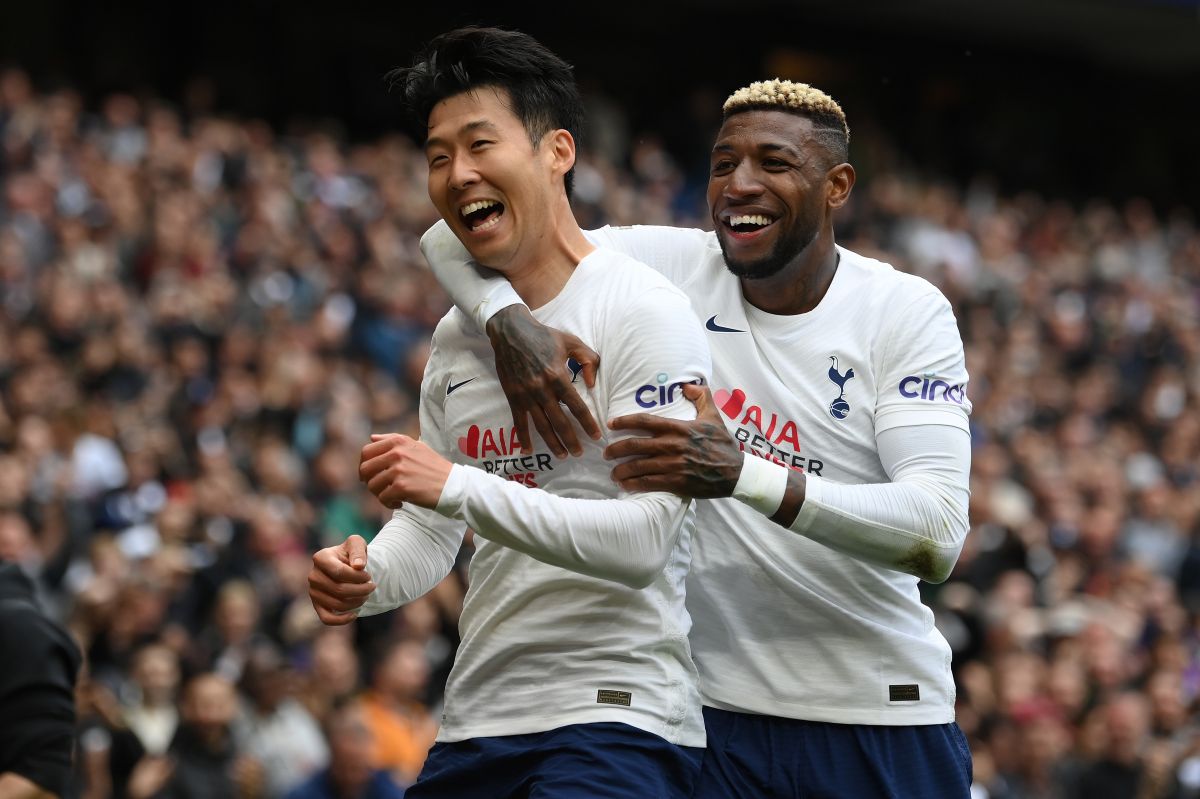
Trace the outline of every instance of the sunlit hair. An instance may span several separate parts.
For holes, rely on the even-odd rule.
[[[804,116],[812,121],[817,138],[823,143],[836,163],[848,162],[849,130],[843,110],[835,100],[823,91],[807,84],[778,79],[755,82],[736,91],[728,97],[723,106],[724,119],[739,113],[755,110],[781,110]]]

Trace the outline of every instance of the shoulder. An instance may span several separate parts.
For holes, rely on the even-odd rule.
[[[439,321],[432,334],[431,345],[435,351],[439,349],[444,351],[463,348],[485,337],[472,320],[463,313],[456,307],[452,307]]]
[[[687,295],[667,278],[644,263],[629,255],[601,246],[591,254],[591,273],[596,284],[603,287],[603,293],[613,299],[623,309],[640,309],[661,299],[665,296],[687,303]]]
[[[895,268],[892,264],[859,254],[840,246],[838,248],[842,258],[840,268],[851,270],[856,296],[876,303],[884,313],[884,317],[902,315],[916,311],[926,313],[935,309],[949,309],[949,303],[939,288],[924,278]]]
[[[666,248],[687,247],[719,249],[715,233],[697,228],[689,228],[651,225],[630,225],[626,226],[608,226],[584,232],[586,236],[599,246],[609,246],[625,250],[627,242],[632,242],[641,247],[654,247],[655,245]]]

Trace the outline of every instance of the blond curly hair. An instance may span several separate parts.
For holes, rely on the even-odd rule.
[[[815,126],[840,134],[842,148],[849,148],[849,129],[843,109],[834,99],[824,92],[808,84],[778,79],[758,81],[737,90],[727,98],[723,106],[723,113],[726,118],[734,114],[751,110],[778,110],[793,111],[811,119]]]

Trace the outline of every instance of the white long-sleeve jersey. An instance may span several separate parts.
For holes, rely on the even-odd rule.
[[[455,463],[435,512],[407,505],[397,511],[368,547],[368,571],[378,586],[360,612],[365,615],[392,609],[427,592],[450,571],[468,525],[475,531],[476,549],[469,568],[469,586],[460,622],[461,642],[447,688],[439,741],[537,732],[577,723],[621,721],[682,745],[703,747],[705,740],[696,672],[687,639],[691,623],[683,601],[695,515],[692,504],[667,493],[620,493],[601,452],[617,435],[607,430],[602,441],[585,440],[583,457],[556,458],[542,443],[533,454],[522,456],[507,401],[497,379],[490,343],[464,315],[454,309],[438,324],[422,385],[420,408],[422,440]],[[600,249],[584,257],[559,295],[533,313],[541,322],[572,333],[606,355],[594,388],[588,392],[581,378],[577,387],[598,420],[636,411],[692,419],[696,410],[681,396],[682,383],[706,380],[711,365],[703,331],[684,294],[658,274],[624,255]]]
[[[916,572],[943,579],[956,559],[967,530],[970,405],[962,343],[950,304],[930,283],[839,247],[839,266],[825,298],[809,313],[785,316],[766,313],[745,302],[738,279],[727,271],[714,233],[639,225],[588,232],[592,242],[626,252],[661,272],[686,292],[705,325],[713,358],[713,395],[729,429],[746,451],[807,473],[807,497],[791,530],[776,525],[747,505],[730,498],[697,502],[697,532],[687,590],[693,625],[691,637],[705,703],[725,709],[828,722],[897,725],[945,723],[955,718],[951,650],[919,597]],[[422,247],[450,296],[481,325],[500,308],[517,300],[506,282],[483,269],[465,267],[465,250],[430,249],[445,237],[436,229],[427,234]]]

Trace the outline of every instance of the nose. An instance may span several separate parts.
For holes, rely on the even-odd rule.
[[[727,177],[724,192],[725,196],[732,200],[754,197],[762,194],[763,188],[753,164],[747,159],[743,159]]]
[[[468,156],[460,156],[451,159],[448,178],[450,187],[454,190],[460,191],[469,187],[479,181],[479,175],[475,167],[473,159]]]

